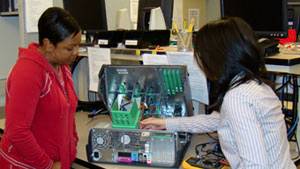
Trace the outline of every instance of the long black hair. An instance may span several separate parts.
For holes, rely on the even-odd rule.
[[[57,7],[51,7],[44,11],[43,13],[39,19],[38,23],[39,43],[41,45],[43,45],[43,39],[48,38],[52,44],[56,45],[63,40],[71,35],[75,36],[75,35],[81,31],[80,27],[76,20],[65,10],[61,8]]]
[[[262,78],[266,71],[264,60],[261,50],[257,42],[257,39],[251,27],[244,21],[241,18],[233,17],[225,18],[207,24],[200,29],[195,35],[193,40],[194,44],[194,55],[198,64],[205,73],[208,79],[214,83],[216,88],[213,92],[217,95],[217,98],[210,108],[213,110],[219,110],[226,92],[231,88],[252,79],[256,80],[258,83],[262,83],[263,78]],[[231,82],[234,77],[240,74],[242,74],[241,78],[232,84]]]

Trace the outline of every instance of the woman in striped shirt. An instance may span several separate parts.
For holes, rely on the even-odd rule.
[[[141,121],[141,128],[148,129],[163,129],[196,133],[203,133],[217,131],[223,153],[233,169],[297,169],[291,159],[287,137],[287,132],[283,114],[281,108],[281,103],[275,93],[265,82],[262,76],[265,71],[264,59],[253,31],[246,22],[239,18],[225,18],[207,24],[197,32],[194,41],[194,53],[196,61],[209,79],[217,84],[217,100],[212,106],[212,113],[209,115],[199,115],[191,117],[170,118],[166,119],[150,118]]]

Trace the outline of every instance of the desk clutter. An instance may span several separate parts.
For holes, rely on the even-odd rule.
[[[280,53],[287,54],[296,55],[300,55],[300,43],[298,42],[290,42],[292,43],[287,43],[283,45],[280,45],[279,47]]]
[[[184,169],[230,169],[228,161],[225,158],[223,154],[219,143],[217,139],[213,137],[214,141],[199,144],[195,146],[196,157],[190,157],[183,161],[181,167]],[[211,137],[209,134],[208,135]]]
[[[222,161],[217,161],[217,162],[213,160],[204,160],[200,158],[195,157],[191,157],[184,161],[183,160],[182,167],[184,169],[230,169],[230,167],[222,164]]]
[[[122,163],[134,165],[169,167],[179,166],[185,151],[189,144],[191,139],[189,133],[168,131],[144,130],[139,129],[139,124],[140,120],[148,117],[162,117],[160,118],[191,116],[193,111],[189,84],[186,66],[166,65],[128,66],[104,65],[99,74],[100,83],[98,90],[103,99],[110,114],[112,122],[112,128],[91,128],[89,135],[89,139],[87,147],[87,158],[90,162],[103,163],[101,162],[112,163]]]
[[[153,30],[149,31],[133,30],[116,30],[114,31],[98,31],[94,33],[87,33],[86,35],[86,39],[88,43],[91,43],[95,45],[99,45],[100,47],[113,48],[119,47],[134,48],[152,48],[158,46],[169,46],[169,44],[171,32],[170,30]]]

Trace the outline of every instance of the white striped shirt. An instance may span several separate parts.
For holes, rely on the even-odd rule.
[[[281,110],[281,104],[278,98],[270,87],[264,84],[259,85],[256,81],[251,81],[240,85],[228,91],[224,97],[224,100],[221,107],[220,113],[214,112],[209,115],[204,115],[204,114],[191,117],[176,118],[166,119],[166,126],[168,130],[192,132],[193,133],[202,133],[216,131],[218,132],[219,139],[223,153],[233,169],[296,169],[296,167],[291,159],[287,137],[287,132],[283,114]]]

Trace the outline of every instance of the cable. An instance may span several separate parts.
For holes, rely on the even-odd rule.
[[[206,158],[208,156],[212,157],[225,159],[225,158],[221,150],[220,145],[218,141],[214,141],[212,142],[202,143],[195,146],[195,151],[198,158]],[[212,145],[210,146],[207,145]]]
[[[207,133],[205,134],[209,136],[209,138],[210,138],[214,140],[214,141],[218,141],[218,137],[216,135],[215,137],[210,134],[212,133]]]
[[[209,168],[214,168],[225,165],[229,165],[221,150],[218,140],[215,140],[215,141],[203,143],[199,144],[195,146],[195,149],[197,156],[196,158],[199,164],[200,165],[204,168],[208,167]]]
[[[101,108],[99,110],[95,111],[95,110],[91,112],[88,113],[88,117],[91,118],[92,118],[98,115],[105,114],[109,111],[105,110],[107,109]]]

